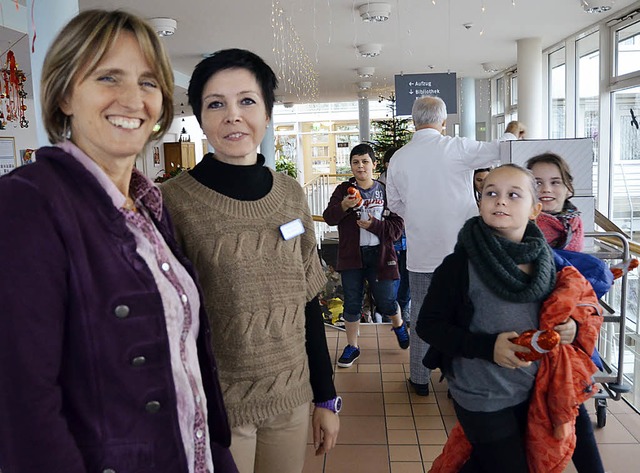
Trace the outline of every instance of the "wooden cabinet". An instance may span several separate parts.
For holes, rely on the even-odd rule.
[[[168,142],[164,144],[164,149],[165,171],[170,172],[176,169],[177,166],[184,168],[194,169],[195,165],[195,143],[191,142],[176,142],[172,143]]]

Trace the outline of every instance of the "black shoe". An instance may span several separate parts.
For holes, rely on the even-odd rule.
[[[429,384],[421,384],[415,383],[410,379],[408,379],[409,384],[412,386],[415,392],[418,396],[428,396],[429,394]]]

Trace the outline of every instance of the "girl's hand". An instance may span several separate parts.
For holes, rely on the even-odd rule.
[[[571,344],[574,340],[576,336],[577,332],[577,325],[574,319],[569,318],[562,323],[552,328],[559,334],[561,339],[560,344]]]
[[[519,334],[515,332],[505,332],[499,334],[494,345],[494,362],[502,367],[512,369],[521,368],[529,366],[532,362],[526,362],[519,359],[515,356],[516,352],[528,353],[531,351],[527,348],[513,343],[508,339],[516,338]]]

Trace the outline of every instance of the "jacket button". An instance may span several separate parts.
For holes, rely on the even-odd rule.
[[[132,366],[137,367],[143,366],[146,362],[146,357],[142,356],[135,356],[131,361]]]
[[[146,412],[153,414],[157,413],[160,409],[161,405],[158,401],[151,401],[146,403],[145,408]]]
[[[129,316],[130,310],[128,306],[124,305],[119,305],[115,308],[114,312],[115,316],[119,318],[125,318]]]

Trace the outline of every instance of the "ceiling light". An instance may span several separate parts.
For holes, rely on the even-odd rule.
[[[368,22],[383,22],[389,19],[389,17],[391,10],[390,4],[386,3],[366,3],[358,7],[358,10],[363,21]]]
[[[612,6],[612,0],[579,0],[579,1],[583,8],[585,12],[590,13],[603,13],[611,10]]]
[[[496,65],[495,64],[486,62],[481,64],[482,67],[485,73],[494,73],[498,72],[502,70],[503,69]]]
[[[150,18],[149,22],[155,30],[159,36],[164,37],[173,35],[175,33],[177,26],[177,20],[170,18]]]
[[[375,71],[375,67],[361,67],[357,69],[357,73],[360,78],[369,78],[373,76]]]
[[[382,44],[372,43],[368,43],[366,44],[358,45],[357,48],[359,55],[366,58],[372,58],[378,56],[381,52],[382,48]]]
[[[372,84],[370,81],[361,81],[357,83],[357,85],[359,90],[368,90],[371,88]]]

